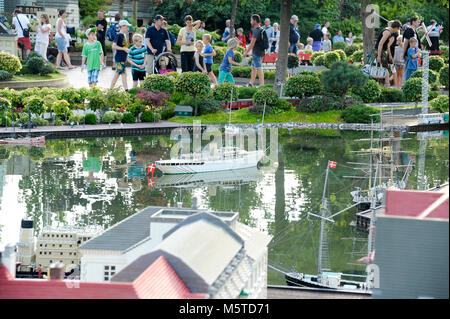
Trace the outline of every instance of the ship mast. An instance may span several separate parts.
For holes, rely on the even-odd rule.
[[[323,191],[322,203],[321,216],[320,241],[319,245],[318,264],[318,275],[322,274],[322,261],[328,268],[328,249],[326,232],[325,227],[325,221],[327,209],[327,205],[326,190],[328,178],[329,168],[329,163],[328,163],[326,171],[324,188]]]

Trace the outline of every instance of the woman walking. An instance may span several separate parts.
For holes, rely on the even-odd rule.
[[[36,42],[35,47],[35,51],[41,55],[46,61],[47,59],[47,50],[49,42],[49,37],[51,28],[51,24],[50,24],[48,15],[46,14],[42,14],[41,16],[41,20],[37,29]]]
[[[73,69],[75,67],[70,63],[70,58],[68,54],[68,50],[69,36],[67,32],[65,21],[68,13],[64,10],[59,10],[59,17],[56,23],[56,33],[55,38],[57,45],[58,49],[58,53],[56,61],[56,66],[58,69],[62,69],[60,65],[62,57],[64,60],[69,69]]]
[[[188,15],[185,18],[186,27],[184,27],[180,30],[178,35],[177,44],[181,45],[180,54],[181,52],[181,64],[182,72],[188,72],[193,71],[194,67],[194,54],[196,50],[194,45],[196,37],[196,33],[202,21],[198,20],[194,22],[192,16]]]
[[[273,26],[273,37],[272,37],[269,39],[270,43],[270,52],[273,53],[278,52],[278,46],[280,34],[279,28],[279,24],[278,23],[274,23]]]
[[[309,37],[313,39],[312,46],[312,50],[315,52],[320,51],[322,48],[322,44],[323,34],[320,28],[321,26],[320,24],[316,24],[314,29],[309,35]]]

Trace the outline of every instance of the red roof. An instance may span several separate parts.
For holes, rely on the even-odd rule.
[[[164,257],[162,255],[140,275],[134,282],[130,283],[107,282],[103,283],[92,283],[68,280],[17,279],[13,279],[11,275],[4,265],[0,263],[0,299],[147,299],[168,298],[205,298],[205,294],[195,294],[190,292]]]
[[[388,190],[386,193],[386,204],[385,215],[390,216],[397,216],[423,218],[430,218],[449,219],[449,197],[448,188],[444,191],[422,191]]]

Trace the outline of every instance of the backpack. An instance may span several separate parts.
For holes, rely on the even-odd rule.
[[[260,28],[260,32],[259,37],[257,40],[255,44],[261,51],[264,51],[268,49],[269,47],[269,42],[268,37],[266,31],[262,28]]]
[[[107,38],[110,42],[112,42],[114,41],[117,34],[117,30],[118,22],[113,22],[108,29],[106,34]]]
[[[176,45],[177,40],[175,35],[172,33],[168,32],[169,38],[170,41],[172,46]]]

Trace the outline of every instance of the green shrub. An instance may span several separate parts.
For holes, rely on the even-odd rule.
[[[448,91],[449,87],[449,65],[445,65],[439,72],[439,81]]]
[[[363,62],[364,52],[363,50],[359,50],[355,51],[350,57],[350,60],[353,62]]]
[[[176,85],[175,86],[177,91],[184,94],[189,95],[194,97],[194,99],[197,97],[205,96],[211,91],[210,84],[210,80],[208,75],[198,72],[186,72],[179,75],[176,81]],[[197,110],[198,106],[196,104],[195,108],[194,115],[197,115]]]
[[[63,121],[58,117],[57,116],[54,120],[53,125],[55,126],[59,126],[63,125]],[[86,124],[88,124],[87,122]]]
[[[229,102],[231,98],[231,92],[233,89],[233,101],[237,100],[239,96],[239,90],[237,86],[231,83],[225,82],[219,84],[213,88],[212,93],[213,98],[221,102]]]
[[[253,113],[254,114],[264,114],[262,113],[268,114],[272,113],[272,108],[270,105],[266,105],[265,107],[265,111],[264,110],[264,104],[262,105],[257,105],[253,104],[249,109],[248,107],[249,112]]]
[[[334,51],[330,51],[330,52],[325,53],[324,58],[324,66],[328,67],[329,68],[336,62],[340,60],[340,56],[338,53]]]
[[[312,53],[311,57],[310,58],[310,62],[314,64],[315,59],[320,56],[323,56],[324,54],[324,52],[323,51],[320,51]]]
[[[381,91],[380,95],[378,98],[378,102],[382,103],[386,103],[403,102],[404,99],[402,90],[398,89],[391,88],[387,88],[383,86],[380,87]]]
[[[7,98],[3,97],[0,96],[0,114],[2,114],[6,112],[10,111],[12,106],[11,103]]]
[[[89,108],[93,111],[101,110],[106,109],[107,106],[106,99],[105,95],[103,91],[97,87],[94,87],[90,89],[88,98],[89,102]]]
[[[256,91],[257,91],[257,88],[255,87],[238,87],[239,95],[239,99],[251,99]]]
[[[95,114],[91,113],[87,114],[86,113],[85,119],[85,123],[91,125],[97,124],[97,116]]]
[[[121,120],[121,116],[122,117],[120,113],[113,111],[109,111],[105,113],[102,118],[102,122],[108,124],[119,121],[118,118],[118,113],[119,115]]]
[[[334,43],[333,44],[333,50],[345,50],[346,46],[346,43],[344,42],[336,42]]]
[[[344,61],[348,58],[347,57],[344,51],[345,50],[338,49],[339,50],[335,50],[333,51],[339,54],[339,56],[340,60]],[[342,42],[336,42],[339,43],[344,43]]]
[[[317,75],[313,75],[311,71],[307,73],[300,73],[293,76],[289,78],[286,84],[284,89],[285,89],[284,93],[288,96],[301,98],[321,94],[323,90],[323,87],[319,78]]]
[[[442,57],[445,63],[448,64],[449,62],[449,47],[446,45],[441,45],[440,48],[441,51],[443,51],[443,53]]]
[[[449,96],[447,95],[438,95],[437,97],[430,101],[430,106],[434,109],[440,112],[441,113],[448,112],[449,110]]]
[[[437,72],[430,69],[429,72],[429,84],[433,84],[437,82],[438,78],[438,74]],[[422,79],[422,70],[415,70],[411,76],[411,78],[418,78]]]
[[[292,55],[288,55],[288,59],[287,66],[288,69],[291,69],[299,67],[299,60],[298,56]]]
[[[124,112],[123,115],[122,122],[125,123],[134,123],[136,122],[136,118],[132,113],[128,112]]]
[[[200,112],[200,114],[204,115],[202,114],[214,113],[220,110],[222,110],[222,106],[220,101],[213,98],[206,98],[201,101]]]
[[[28,114],[24,113],[20,113],[19,116],[19,123],[24,124],[29,123],[29,118]]]
[[[324,60],[325,56],[323,53],[322,55],[318,55],[314,60],[314,62],[312,62],[314,66],[323,66],[324,64],[325,58]]]
[[[441,68],[445,65],[444,60],[439,56],[430,56],[429,59],[429,69],[434,71],[439,72]]]
[[[31,96],[24,99],[25,106],[24,111],[28,113],[28,108],[32,114],[40,115],[43,114],[46,110],[45,104],[45,100],[42,98],[38,96]]]
[[[145,88],[152,92],[153,91],[165,92],[170,94],[174,91],[175,87],[175,82],[173,78],[166,75],[160,74],[153,74],[148,76],[144,79],[143,86]]]
[[[364,86],[352,89],[352,93],[360,97],[364,103],[371,103],[376,102],[379,98],[381,94],[381,89],[377,82],[378,81],[372,80],[374,79],[369,79]]]
[[[439,94],[437,91],[429,91],[428,94],[428,100],[430,101],[436,98]]]
[[[322,95],[324,96],[309,97],[301,100],[296,106],[296,111],[299,112],[313,113],[326,111],[331,110],[338,110],[342,108],[341,103],[333,96]]]
[[[40,117],[36,117],[32,119],[32,123],[38,126],[47,126],[49,124],[48,121]]]
[[[135,102],[130,104],[125,108],[126,111],[130,113],[135,117],[136,117],[142,112],[145,110],[145,106],[141,103],[139,102]]]
[[[0,70],[0,81],[8,81],[12,79],[14,74],[11,72],[3,70]]]
[[[54,72],[55,68],[47,61],[41,57],[39,56],[34,56],[30,58],[27,61],[26,65],[29,70],[34,74],[46,75]]]
[[[0,126],[6,126],[11,127],[12,125],[12,121],[10,117],[6,117],[5,114],[0,114]]]
[[[233,61],[238,62],[236,63],[241,63],[243,61],[243,57],[242,53],[241,53],[237,51],[235,51],[234,54]]]
[[[416,103],[422,99],[422,80],[419,78],[409,78],[404,84],[402,88],[402,90],[405,100],[409,102],[416,102]]]
[[[223,47],[227,47],[227,43],[222,41],[218,41],[213,44],[216,46]]]
[[[380,122],[380,116],[372,116],[370,115],[380,113],[374,108],[368,107],[361,104],[355,104],[344,109],[341,116],[343,120],[347,123],[363,123],[370,124],[373,117],[373,122]]]
[[[65,100],[57,100],[52,103],[52,111],[59,117],[64,119],[68,119],[69,118],[71,114],[70,109],[70,104]]]
[[[57,99],[61,100],[65,100],[69,102],[71,106],[78,104],[84,103],[84,98],[83,100],[81,96],[78,89],[72,87],[68,87],[68,88],[59,89],[56,93],[56,95]]]
[[[12,73],[16,73],[20,71],[22,67],[22,65],[18,57],[5,52],[0,52],[0,70],[2,70],[7,71]]]
[[[278,103],[277,104],[273,106],[273,109],[276,113],[277,111],[282,112],[289,111],[293,109],[293,105],[291,103],[284,99],[279,99]]]
[[[357,37],[353,39],[353,44],[356,44],[363,43],[363,39],[359,37]]]
[[[29,69],[26,64],[24,65],[23,65],[21,70],[17,73],[21,75],[33,74],[32,70]]]
[[[155,118],[153,112],[149,110],[147,110],[143,112],[141,116],[141,121],[144,122],[154,122]]]
[[[68,121],[69,123],[80,124],[78,123],[83,123],[84,117],[83,115],[72,114],[69,118]]]
[[[108,89],[105,94],[106,102],[107,107],[113,109],[119,108],[132,102],[129,93],[120,88],[115,88],[113,89]]]
[[[277,92],[271,88],[265,87],[260,87],[256,92],[253,97],[253,105],[256,106],[256,110],[260,109],[262,112],[262,109],[257,107],[261,107],[265,104],[271,108],[278,104],[278,100],[279,102],[279,97]],[[266,111],[267,113],[267,108]]]
[[[226,48],[216,46],[214,49],[216,53],[216,54],[213,58],[213,62],[216,64],[220,65],[222,62],[226,52]]]
[[[353,43],[352,45],[348,46],[345,47],[344,52],[345,52],[347,56],[351,56],[353,53],[359,50],[359,46],[357,44]]]
[[[184,97],[182,93],[175,91],[170,97],[170,101],[176,104],[180,104],[179,103],[183,98]]]

